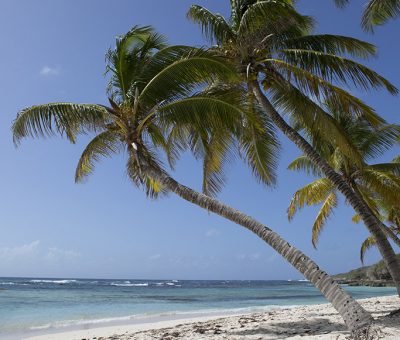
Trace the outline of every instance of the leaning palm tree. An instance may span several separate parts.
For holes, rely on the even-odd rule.
[[[388,20],[400,16],[400,0],[369,0],[363,13],[362,20],[362,27],[367,31],[373,31],[374,26],[381,25],[385,24]],[[339,7],[343,7],[348,4],[351,0],[334,0]]]
[[[385,205],[390,211],[399,206],[398,195],[400,188],[400,163],[389,163],[367,164],[374,158],[397,143],[400,133],[400,126],[394,125],[384,125],[378,128],[374,128],[367,122],[360,118],[353,119],[333,113],[333,116],[348,134],[352,142],[356,146],[363,158],[363,166],[359,167],[353,160],[342,153],[339,148],[330,146],[326,143],[320,146],[319,151],[333,168],[344,177],[354,190],[360,194],[378,218],[384,221],[389,219],[383,216],[383,209]],[[291,200],[288,210],[288,217],[290,221],[297,211],[305,206],[321,205],[312,227],[312,243],[315,248],[320,235],[327,221],[338,204],[338,191],[331,181],[322,174],[306,156],[300,156],[291,163],[288,168],[297,171],[304,171],[309,174],[320,177],[295,192]],[[400,241],[395,228],[391,225],[383,230],[399,247]],[[369,237],[363,244],[360,251],[361,262],[363,262],[365,251],[375,243],[373,237]],[[352,221],[359,221],[359,215],[355,215]]]
[[[221,183],[215,175],[221,172],[221,156],[226,154],[223,150],[231,148],[232,152],[239,147],[240,153],[247,161],[260,180],[269,183],[274,182],[274,156],[278,145],[268,119],[258,115],[259,109],[238,87],[219,86],[219,81],[232,80],[236,73],[219,58],[201,50],[180,46],[165,46],[161,37],[148,28],[136,27],[126,35],[118,39],[116,48],[109,51],[107,68],[111,74],[108,94],[110,106],[92,104],[54,103],[30,107],[21,111],[13,124],[14,139],[17,144],[24,138],[60,134],[74,142],[78,134],[95,132],[96,136],[87,145],[78,163],[75,178],[80,183],[92,170],[99,158],[125,151],[127,156],[127,172],[134,184],[144,189],[148,195],[153,197],[166,193],[174,193],[185,200],[236,223],[256,234],[280,254],[295,268],[314,284],[336,308],[353,334],[360,336],[367,333],[372,321],[371,316],[332,279],[304,254],[281,238],[278,234],[249,216],[220,202],[214,198],[184,186],[173,179],[162,164],[162,159],[167,159],[172,165],[181,151],[190,150],[204,159],[207,184],[203,185],[206,191],[217,191]]]
[[[200,25],[205,35],[214,45],[212,49],[219,52],[227,61],[234,64],[243,83],[256,99],[264,112],[271,120],[315,165],[334,185],[344,196],[358,214],[373,237],[400,294],[400,264],[391,245],[386,238],[381,221],[376,217],[362,197],[328,163],[304,137],[309,136],[312,141],[333,142],[347,155],[353,158],[356,163],[362,165],[362,157],[351,144],[347,136],[336,122],[323,108],[322,104],[329,98],[334,109],[346,115],[363,117],[373,125],[378,126],[385,121],[370,107],[337,85],[355,86],[365,89],[383,88],[396,95],[398,90],[388,81],[372,70],[346,57],[350,56],[362,58],[367,58],[375,54],[375,46],[354,38],[332,35],[312,35],[313,20],[296,12],[291,0],[231,0],[231,15],[229,20],[198,5],[191,6],[187,17]],[[292,124],[283,119],[283,115],[288,116]],[[299,130],[303,130],[303,136]]]

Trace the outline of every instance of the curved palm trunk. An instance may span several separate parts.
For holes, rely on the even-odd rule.
[[[317,264],[300,251],[288,243],[272,230],[251,217],[229,206],[222,203],[215,199],[195,191],[179,183],[162,171],[158,169],[150,168],[145,169],[147,174],[158,181],[170,191],[173,192],[185,200],[236,223],[249,230],[258,236],[275,250],[283,257],[307,279],[315,285],[340,314],[351,332],[355,338],[365,337],[373,321],[371,315],[366,311],[348,294],[325,272],[320,269]]]
[[[288,138],[296,144],[299,148],[325,175],[338,189],[350,203],[356,212],[360,215],[369,231],[375,239],[377,246],[394,281],[398,293],[400,296],[400,264],[393,249],[381,227],[382,224],[371,211],[365,202],[356,194],[342,177],[337,173],[333,169],[298,132],[291,127],[279,114],[262,91],[257,81],[252,81],[250,86],[259,103],[275,124]]]

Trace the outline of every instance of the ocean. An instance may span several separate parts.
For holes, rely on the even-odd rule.
[[[24,336],[116,324],[137,323],[211,315],[246,313],[297,305],[327,303],[322,295],[308,281],[238,281],[220,280],[216,281],[174,280],[141,280],[51,279],[29,278],[0,278],[0,339],[19,339]],[[364,298],[396,294],[395,289],[388,287],[357,287],[343,286],[355,298]]]

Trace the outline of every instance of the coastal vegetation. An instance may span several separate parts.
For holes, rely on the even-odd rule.
[[[304,153],[289,166],[292,170],[302,170],[319,177],[311,184],[297,191],[289,208],[289,218],[305,205],[323,204],[313,227],[313,245],[317,243],[318,237],[330,214],[336,208],[340,192],[356,212],[355,221],[362,221],[371,235],[363,244],[361,255],[374,244],[379,250],[384,261],[368,271],[369,278],[374,273],[374,279],[391,278],[400,295],[400,262],[388,238],[399,244],[399,219],[398,194],[400,186],[400,164],[398,158],[389,163],[368,163],[383,152],[399,142],[400,131],[398,126],[389,124],[369,106],[342,87],[356,87],[361,90],[382,89],[395,96],[398,89],[379,74],[355,60],[376,56],[376,48],[369,43],[350,37],[325,34],[313,34],[315,24],[312,18],[298,13],[291,0],[230,0],[231,14],[228,19],[196,4],[190,7],[187,17],[199,25],[212,46],[205,48],[167,44],[166,39],[152,28],[135,26],[126,34],[117,38],[116,45],[106,53],[106,71],[109,77],[107,105],[58,102],[32,106],[20,111],[13,123],[12,130],[16,146],[26,137],[63,136],[74,144],[80,134],[94,137],[86,146],[76,167],[75,182],[83,182],[102,158],[121,153],[126,157],[126,171],[133,184],[144,191],[148,197],[155,198],[173,193],[183,199],[233,222],[252,232],[276,251],[318,288],[339,313],[355,338],[374,338],[374,331],[370,333],[373,317],[311,259],[267,226],[214,198],[226,183],[225,168],[235,155],[247,163],[254,176],[265,185],[275,185],[278,154],[281,147],[277,135],[278,129]],[[182,184],[171,175],[175,164],[184,152],[191,152],[203,165],[202,193]],[[375,7],[365,17],[370,21],[362,25],[368,29],[399,13],[398,2],[392,2],[394,7]],[[348,1],[336,1],[342,6]]]
[[[354,38],[334,35],[313,35],[314,22],[312,18],[301,15],[294,9],[292,1],[282,1],[232,0],[229,20],[200,6],[193,5],[188,12],[188,17],[200,26],[205,36],[215,45],[213,49],[219,52],[229,62],[234,64],[250,96],[254,96],[265,113],[282,133],[291,140],[343,195],[359,216],[373,237],[400,294],[400,264],[397,260],[393,249],[384,232],[383,222],[378,219],[365,201],[329,163],[318,152],[317,148],[306,140],[333,143],[362,167],[362,157],[341,127],[326,111],[323,106],[328,100],[331,107],[344,115],[362,117],[374,127],[379,127],[384,121],[373,109],[336,84],[354,86],[362,90],[383,88],[393,95],[398,93],[397,88],[377,73],[361,64],[346,57],[367,58],[376,54],[375,46]],[[289,116],[291,124],[284,119],[283,115]]]
[[[352,286],[360,286],[358,285],[380,287],[389,286],[393,285],[393,282],[385,264],[382,260],[370,266],[364,266],[350,271],[346,273],[337,274],[332,277],[339,282],[344,284],[348,284]],[[400,253],[396,256],[400,259]]]
[[[103,157],[107,157],[119,152],[127,152],[127,173],[134,184],[144,189],[147,195],[154,198],[168,192],[174,193],[186,200],[244,227],[257,235],[280,254],[318,288],[340,313],[351,331],[355,334],[365,333],[371,322],[371,316],[313,261],[269,228],[250,217],[209,196],[200,193],[177,182],[164,168],[160,155],[161,151],[172,166],[182,151],[189,150],[204,160],[204,190],[212,193],[221,187],[221,179],[214,173],[220,173],[223,156],[228,148],[232,153],[236,144],[240,146],[247,161],[259,179],[267,183],[274,181],[275,153],[278,146],[270,122],[262,113],[253,97],[246,94],[238,84],[234,69],[221,62],[221,58],[203,50],[184,46],[167,46],[163,38],[148,27],[134,27],[129,33],[117,39],[116,47],[107,53],[107,70],[111,73],[108,91],[110,106],[91,104],[53,103],[29,107],[19,113],[13,125],[14,140],[17,144],[25,137],[40,137],[58,134],[67,137],[69,141],[75,142],[77,135],[91,132],[97,134],[86,146],[77,165],[75,180],[79,182],[92,172],[95,163]],[[225,80],[233,81],[233,87],[219,85]],[[199,92],[200,83],[206,84]]]
[[[383,124],[377,128],[373,128],[368,122],[361,118],[354,118],[344,117],[332,111],[332,116],[348,135],[353,145],[357,147],[362,157],[362,166],[357,165],[353,160],[342,153],[340,149],[327,143],[317,144],[318,151],[328,162],[366,202],[377,218],[390,223],[390,219],[395,220],[394,216],[389,218],[384,207],[390,207],[393,211],[391,215],[399,205],[398,194],[400,190],[400,164],[395,160],[390,163],[381,163],[367,164],[398,143],[400,136],[400,126],[389,124]],[[315,248],[320,235],[327,221],[337,207],[339,198],[337,190],[330,180],[323,176],[321,172],[306,156],[300,156],[291,163],[288,168],[295,171],[303,171],[318,178],[295,192],[288,208],[288,217],[290,221],[297,211],[307,205],[321,205],[312,227],[312,243]],[[383,232],[400,247],[399,230],[393,223],[387,226],[383,226]],[[362,245],[360,251],[360,256],[362,263],[367,249],[375,244],[373,238],[369,237]],[[360,219],[359,215],[355,215],[352,220],[358,223]]]

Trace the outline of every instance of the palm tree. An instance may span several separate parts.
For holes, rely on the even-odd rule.
[[[385,235],[382,224],[359,194],[355,192],[342,176],[333,169],[299,131],[300,129],[314,141],[334,142],[344,153],[361,165],[362,156],[352,147],[347,135],[321,105],[328,99],[334,108],[345,115],[362,116],[374,126],[378,126],[384,122],[373,109],[348,92],[333,84],[354,85],[364,89],[384,88],[394,95],[399,91],[389,82],[375,72],[343,55],[365,58],[375,54],[374,46],[365,42],[348,37],[329,35],[311,35],[313,20],[296,12],[291,0],[231,0],[231,15],[229,20],[218,14],[213,14],[204,7],[192,5],[187,16],[200,25],[206,37],[216,45],[212,49],[223,55],[227,61],[234,64],[244,84],[255,97],[265,113],[271,120],[318,168],[337,188],[360,216],[368,230],[374,237],[380,252],[400,294],[400,264],[391,245]],[[288,115],[292,122],[293,127],[283,119],[282,114]]]
[[[388,225],[387,231],[390,238],[399,246],[400,230],[400,207],[396,206],[389,205],[381,199],[376,200],[376,204],[379,209],[380,219],[383,221],[387,221]],[[371,248],[376,246],[376,243],[373,237],[369,236],[362,244],[360,250],[360,259],[363,264],[364,261],[365,253]],[[359,216],[355,215],[353,218],[353,222],[358,223],[359,221]]]
[[[388,211],[394,211],[399,204],[398,199],[398,193],[400,189],[400,163],[381,163],[368,165],[368,161],[377,156],[397,143],[400,133],[400,127],[395,125],[383,125],[378,128],[374,128],[367,122],[361,118],[349,118],[333,113],[333,116],[348,134],[352,142],[356,146],[363,158],[363,166],[359,167],[353,160],[342,153],[340,149],[327,144],[321,145],[319,151],[333,168],[345,178],[354,191],[359,193],[379,219],[388,221],[391,217],[383,217],[382,213],[385,206]],[[289,221],[293,218],[297,211],[307,205],[322,205],[313,224],[312,231],[312,243],[315,248],[320,235],[327,221],[338,204],[338,191],[331,181],[322,174],[306,156],[300,156],[287,167],[291,170],[304,171],[320,178],[296,191],[291,200],[288,210]],[[400,242],[396,230],[392,225],[384,229],[385,233],[400,247]],[[369,237],[362,245],[360,253],[362,263],[365,251],[375,243],[373,237]],[[352,221],[359,221],[359,215],[355,215]],[[396,219],[392,214],[392,220]]]
[[[369,31],[373,31],[375,25],[382,25],[386,23],[389,19],[394,19],[400,15],[400,0],[369,0],[363,13],[362,20],[362,26],[364,30]],[[343,7],[348,4],[351,0],[334,0],[339,7]]]
[[[239,146],[242,154],[258,177],[265,182],[273,182],[274,155],[278,146],[272,129],[268,124],[268,119],[261,120],[264,126],[259,125],[260,121],[255,115],[258,106],[241,105],[241,92],[234,89],[218,86],[218,77],[226,81],[237,74],[227,64],[221,63],[221,59],[201,50],[180,46],[165,46],[162,38],[149,28],[134,28],[126,35],[118,39],[116,49],[109,50],[107,70],[112,73],[108,90],[110,106],[92,104],[54,103],[30,107],[21,111],[13,124],[14,139],[17,144],[24,138],[60,134],[74,142],[77,134],[91,132],[97,133],[86,147],[78,163],[75,178],[79,183],[92,171],[95,163],[101,158],[126,150],[127,156],[127,172],[134,184],[145,189],[147,195],[154,196],[170,192],[198,206],[236,223],[256,234],[280,254],[319,289],[338,311],[355,336],[368,332],[372,320],[371,316],[332,279],[304,254],[281,238],[278,234],[249,216],[220,202],[216,199],[184,186],[171,177],[161,163],[162,154],[173,164],[181,151],[190,149],[204,159],[208,184],[204,185],[206,190],[217,190],[220,184],[215,176],[220,170],[221,161],[218,156],[224,155],[230,144]],[[202,82],[211,82],[211,86],[201,87]]]

